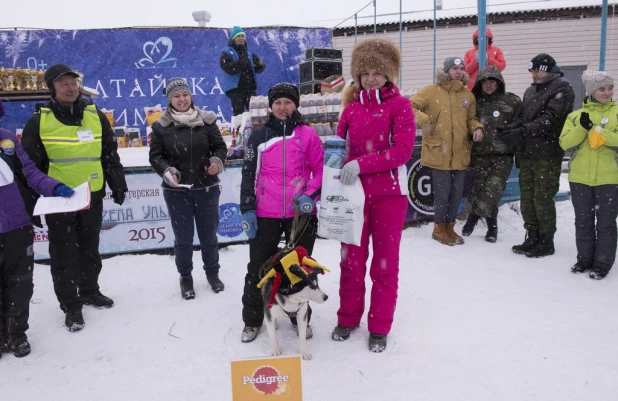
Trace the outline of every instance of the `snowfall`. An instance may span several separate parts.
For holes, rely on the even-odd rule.
[[[315,335],[308,343],[314,359],[302,362],[303,400],[413,401],[523,401],[527,400],[596,401],[618,400],[618,272],[612,272],[602,282],[569,272],[576,259],[573,209],[570,201],[557,202],[558,226],[555,255],[535,260],[511,253],[511,246],[525,239],[517,202],[500,207],[498,241],[494,245],[484,241],[485,227],[482,221],[463,246],[448,247],[431,240],[431,224],[404,230],[400,253],[399,298],[393,326],[385,353],[369,353],[366,317],[347,342],[334,342],[329,336],[337,321],[340,243],[318,238],[313,257],[333,270],[320,277],[320,288],[330,296],[324,304],[314,304],[311,324]],[[20,359],[6,353],[0,360],[0,392],[2,400],[232,400],[230,361],[269,356],[268,335],[264,326],[255,342],[242,344],[241,296],[248,255],[248,245],[234,245],[220,250],[221,277],[226,286],[224,293],[213,294],[200,267],[194,271],[196,299],[182,300],[172,255],[123,255],[104,259],[100,282],[103,292],[115,300],[115,307],[104,311],[84,306],[85,329],[75,333],[68,332],[54,294],[48,265],[35,265],[35,290],[31,305],[29,337],[33,350],[30,356]],[[280,321],[278,333],[283,355],[299,355],[297,334],[288,321]],[[194,253],[195,266],[201,266],[199,251]],[[458,222],[456,229],[460,232],[463,222]]]

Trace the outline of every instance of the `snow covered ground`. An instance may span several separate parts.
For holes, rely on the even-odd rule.
[[[525,238],[520,217],[507,204],[500,208],[498,242],[492,245],[484,241],[485,226],[481,222],[464,246],[446,247],[430,239],[431,225],[405,229],[402,243],[399,302],[387,349],[382,355],[368,352],[366,320],[344,344],[330,340],[330,332],[336,324],[338,301],[338,281],[339,243],[318,239],[314,257],[334,271],[321,277],[320,286],[331,297],[323,304],[314,306],[312,324],[315,335],[308,343],[315,359],[302,362],[305,401],[340,400],[375,401],[407,400],[422,401],[524,401],[528,400],[595,401],[618,399],[618,272],[612,272],[604,281],[593,281],[585,275],[574,275],[568,270],[575,261],[573,210],[569,201],[557,204],[559,218],[555,256],[533,260],[512,253],[509,247]],[[114,299],[117,305],[108,311],[84,307],[86,329],[70,334],[63,326],[64,315],[57,306],[48,266],[35,266],[35,292],[31,307],[29,338],[34,352],[21,360],[6,353],[0,360],[0,392],[2,400],[231,400],[230,360],[269,355],[265,326],[255,342],[242,345],[241,295],[249,247],[242,245],[221,250],[221,276],[226,285],[225,291],[214,295],[199,268],[195,272],[197,299],[190,301],[181,300],[172,256],[120,256],[106,259],[100,282],[104,293]],[[298,354],[298,338],[288,322],[280,322],[279,337],[284,355]],[[200,266],[198,252],[194,254],[195,265]]]

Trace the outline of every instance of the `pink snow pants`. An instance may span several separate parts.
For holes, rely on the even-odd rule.
[[[406,195],[390,195],[386,196],[370,196],[365,199],[364,216],[365,220],[363,226],[360,246],[341,243],[340,307],[338,311],[338,324],[348,327],[355,328],[359,326],[365,307],[365,279],[369,254],[369,236],[372,235],[373,257],[370,268],[370,277],[373,284],[371,291],[371,301],[368,317],[368,329],[370,333],[385,335],[389,333],[392,325],[396,304],[398,289],[399,255],[401,238],[408,204]]]

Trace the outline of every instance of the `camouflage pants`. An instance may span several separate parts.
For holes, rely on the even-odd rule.
[[[522,158],[521,162],[519,179],[520,193],[521,198],[520,207],[526,230],[538,230],[540,234],[547,235],[553,235],[556,231],[556,212],[554,198],[559,189],[559,179],[561,171],[562,157],[547,157],[545,158]]]
[[[504,192],[508,178],[512,169],[513,161],[512,155],[488,155],[484,156],[473,157],[470,167],[474,178],[473,186],[470,197],[472,201],[472,210],[479,216],[485,218],[491,217],[493,218],[497,217],[497,206]]]

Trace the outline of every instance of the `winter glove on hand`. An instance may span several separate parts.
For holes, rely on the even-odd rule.
[[[589,113],[585,112],[582,112],[580,116],[580,120],[579,121],[581,126],[584,127],[587,131],[591,130],[594,126],[594,125],[590,118]]]
[[[498,127],[496,128],[498,132],[503,132],[505,131],[514,129],[522,127],[520,126],[522,125],[518,122],[513,122],[515,123],[508,124],[502,127]]]
[[[125,192],[121,191],[114,191],[111,196],[115,204],[121,205],[124,203],[125,197]]]
[[[514,146],[520,144],[523,140],[524,136],[527,130],[524,126],[519,128],[505,130],[499,135],[499,139],[503,141],[507,146]]]
[[[179,171],[175,168],[173,167],[169,167],[164,171],[163,178],[164,182],[168,185],[172,187],[177,187],[177,183],[175,182],[170,182],[166,176],[165,173],[169,172],[173,177],[174,175],[179,183],[180,181],[181,175]]]
[[[248,211],[242,214],[242,226],[248,238],[251,239],[255,238],[258,228],[257,219],[255,211]]]
[[[354,160],[353,161],[346,163],[341,171],[340,176],[340,180],[342,184],[347,185],[351,185],[355,183],[358,178],[360,171],[360,167],[358,161]]]
[[[53,193],[53,195],[57,197],[69,197],[73,195],[75,191],[71,188],[63,184],[59,184],[54,188]]]
[[[295,198],[298,202],[295,208],[298,208],[299,213],[302,214],[308,214],[312,213],[315,208],[315,202],[307,195],[302,195],[302,196]]]

